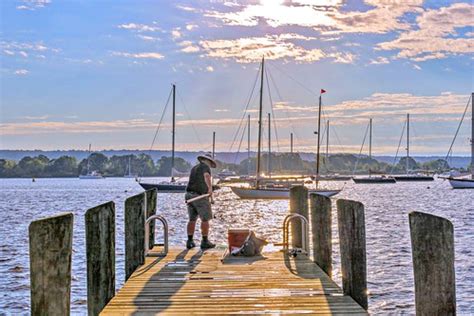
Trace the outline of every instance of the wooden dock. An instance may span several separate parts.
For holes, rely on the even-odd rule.
[[[121,289],[102,311],[100,315],[150,315],[154,314],[173,315],[262,314],[358,314],[368,315],[366,311],[349,296],[343,294],[342,290],[312,261],[307,256],[299,254],[296,258],[290,257],[282,252],[270,252],[258,257],[229,257],[221,261],[224,250],[210,250],[203,252],[198,249],[188,250],[180,248],[172,248],[166,257],[146,257],[145,264],[139,267],[130,277]]]

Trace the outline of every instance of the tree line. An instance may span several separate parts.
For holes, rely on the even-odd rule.
[[[129,173],[129,163],[132,174],[144,177],[151,176],[170,177],[171,167],[171,157],[162,157],[155,162],[150,156],[146,154],[114,156],[108,157],[100,153],[93,153],[87,158],[80,161],[71,156],[62,156],[56,159],[50,159],[43,155],[33,157],[27,156],[23,158],[18,162],[12,160],[0,159],[0,178],[17,177],[23,178],[34,177],[76,177],[91,171],[96,171],[107,177],[121,177]],[[352,154],[334,154],[327,157],[320,157],[321,174],[337,173],[342,174],[361,174],[374,173],[395,174],[405,173],[406,163],[406,157],[401,158],[396,164],[390,164],[373,159],[366,156],[358,157]],[[272,174],[314,174],[316,167],[315,161],[309,161],[303,160],[298,153],[274,153],[270,154],[262,154],[261,169],[263,173],[268,174],[268,166]],[[237,163],[226,163],[218,161],[217,173],[225,169],[233,171],[240,175],[255,174],[256,166],[256,158],[252,157]],[[420,171],[441,172],[451,169],[445,160],[439,159],[419,164],[413,158],[408,158],[409,170]],[[175,169],[181,172],[188,172],[192,165],[183,159],[175,157]]]

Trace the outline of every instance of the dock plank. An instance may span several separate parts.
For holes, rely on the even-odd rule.
[[[290,257],[281,252],[266,253],[260,257],[237,257],[227,258],[221,263],[223,250],[211,250],[203,252],[199,250],[184,250],[173,247],[165,258],[147,257],[144,264],[135,271],[116,295],[107,305],[100,315],[203,315],[242,314],[279,314],[330,315],[367,315],[366,311],[350,297],[343,294],[342,290],[315,264],[306,256],[300,255],[295,258]]]

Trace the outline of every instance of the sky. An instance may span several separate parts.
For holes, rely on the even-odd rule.
[[[1,73],[0,92],[0,149],[87,149],[90,142],[93,149],[150,149],[156,129],[160,126],[153,149],[169,149],[171,145],[171,102],[166,106],[172,84],[176,84],[176,150],[211,150],[212,132],[216,131],[216,151],[245,151],[247,147],[246,116],[251,115],[251,149],[256,151],[259,84],[256,80],[262,57],[266,57],[263,93],[265,131],[263,141],[267,149],[267,113],[272,113],[272,151],[289,151],[290,133],[294,134],[295,151],[316,151],[317,108],[320,89],[327,90],[322,96],[323,112],[321,137],[329,119],[330,152],[360,152],[369,119],[373,118],[373,155],[404,154],[406,139],[399,145],[405,125],[406,113],[410,113],[410,150],[413,155],[446,155],[474,87],[473,73],[474,43],[474,6],[471,1],[375,0],[348,1],[338,0],[183,1],[87,0],[2,0],[0,4],[1,16],[0,43]],[[454,147],[454,155],[467,155],[470,151],[471,110],[469,106]],[[367,140],[362,150],[367,153]]]

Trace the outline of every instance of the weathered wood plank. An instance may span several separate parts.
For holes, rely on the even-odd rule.
[[[123,287],[104,309],[101,315],[150,315],[154,314],[183,315],[199,314],[203,315],[226,314],[260,314],[264,313],[287,314],[355,314],[366,315],[365,311],[350,297],[343,294],[341,289],[312,261],[307,257],[302,255],[292,258],[282,252],[265,253],[265,256],[255,258],[233,257],[221,262],[222,250],[211,250],[203,252],[196,250],[185,250],[172,248],[165,258],[146,258],[145,263],[134,272]]]
[[[87,295],[88,315],[98,315],[105,306],[115,294],[115,205],[112,201],[90,209],[86,212],[85,217],[86,250],[87,262]]]
[[[310,195],[311,225],[313,252],[313,259],[325,273],[331,277],[332,273],[332,233],[331,200],[330,198],[313,193]]]
[[[453,225],[449,220],[436,216],[419,212],[411,212],[409,216],[415,286],[415,293],[416,311],[417,315],[456,315],[456,310],[455,279],[454,256],[454,244]]]
[[[291,187],[290,192],[290,213],[296,213],[302,215],[308,220],[308,189],[301,185]],[[302,248],[302,225],[299,219],[292,221],[290,226],[291,228],[291,244],[293,247]]]
[[[73,213],[66,213],[60,215],[34,221],[29,225],[29,244],[30,266],[31,302],[31,315],[69,315],[70,311],[71,275],[72,242],[73,234]]]
[[[146,192],[146,218],[148,218],[156,213],[157,199],[157,189],[152,189],[147,191]],[[153,220],[150,225],[149,247],[151,249],[152,249],[155,242],[155,223]]]
[[[125,279],[127,280],[137,267],[144,263],[144,252],[145,224],[145,215],[146,193],[144,192],[129,198],[125,201],[124,219],[125,221],[125,229],[124,233],[125,239]]]
[[[365,309],[368,310],[367,285],[366,246],[365,224],[364,205],[359,202],[341,199],[337,201],[338,226],[340,246],[341,266],[343,290],[345,294],[349,295]]]

